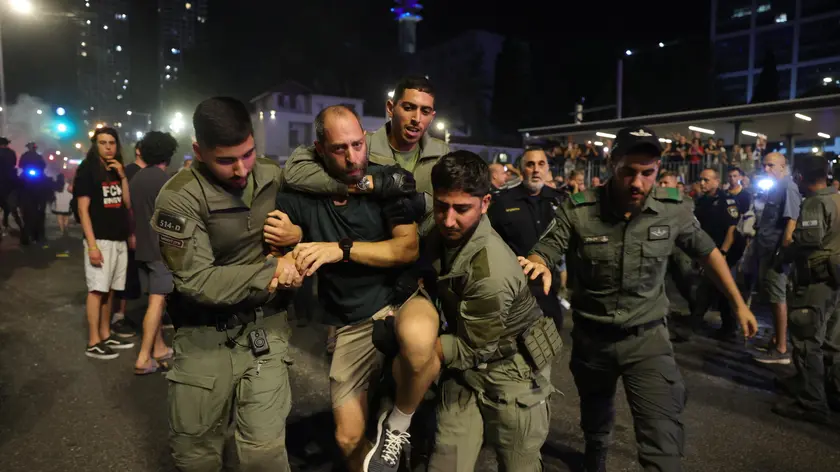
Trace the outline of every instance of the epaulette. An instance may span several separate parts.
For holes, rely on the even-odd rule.
[[[486,246],[484,246],[472,257],[471,262],[472,276],[475,281],[484,279],[490,276],[490,264]]]
[[[598,201],[594,192],[590,190],[585,191],[576,193],[570,196],[570,200],[572,201],[573,205],[578,206],[588,204],[592,204]]]
[[[178,172],[164,185],[164,189],[176,192],[180,190],[189,183],[195,181],[196,177],[194,173],[191,169],[183,169]]]
[[[258,157],[257,159],[257,163],[264,164],[270,164],[276,167],[281,168],[281,166],[275,161],[269,158],[265,157]]]
[[[653,197],[658,200],[665,201],[679,202],[683,201],[682,195],[678,188],[664,187],[656,187],[654,190]]]

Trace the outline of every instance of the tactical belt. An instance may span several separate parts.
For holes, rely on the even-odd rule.
[[[206,312],[194,313],[185,317],[178,327],[192,327],[213,326],[220,332],[236,328],[256,321],[258,313],[261,312],[264,318],[277,314],[280,310],[273,307],[255,307],[257,308],[231,313],[214,313]]]
[[[646,331],[650,331],[664,324],[664,320],[662,318],[638,325],[628,327],[624,327],[608,323],[603,323],[579,316],[573,316],[574,328],[578,328],[590,333],[595,337],[599,337],[614,340],[621,340],[633,336],[642,337]]]

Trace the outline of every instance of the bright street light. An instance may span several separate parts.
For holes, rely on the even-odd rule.
[[[132,115],[132,111],[131,110],[127,110],[126,113],[129,117],[130,116]]]
[[[94,131],[89,131],[88,134],[88,135],[91,139],[94,135]]]
[[[714,130],[707,129],[694,126],[689,126],[688,129],[692,131],[713,135],[715,134]]]
[[[825,133],[819,132],[818,131],[817,135],[822,138],[826,139],[830,139],[831,137],[831,136]]]
[[[615,139],[616,137],[616,135],[599,131],[595,133],[596,135],[597,136],[610,139]]]
[[[56,110],[56,114],[59,116],[64,116],[66,112],[66,110],[62,107],[58,107]]]
[[[17,13],[22,14],[29,14],[33,13],[34,9],[34,4],[29,0],[11,0],[10,5],[11,9]]]
[[[97,123],[95,127],[97,128],[95,129],[100,129],[104,127],[104,124],[102,123]]]
[[[666,45],[662,42],[659,42],[658,44],[660,48],[662,48]]]
[[[632,55],[632,51],[628,49],[628,50],[625,51],[625,55],[630,56]]]
[[[61,155],[61,151],[60,150],[56,150],[55,154],[57,155]]]
[[[56,128],[58,132],[63,133],[67,131],[67,125],[63,123],[59,123]]]
[[[393,99],[396,91],[392,90],[388,92],[387,95],[389,99]]]
[[[757,133],[745,130],[743,130],[740,132],[744,135],[752,137],[757,137],[758,135]]]
[[[814,147],[811,149],[812,153],[817,154],[819,152],[819,148],[818,147]]]
[[[170,120],[169,126],[170,130],[175,133],[179,133],[181,131],[185,128],[185,124],[182,113],[176,112],[172,120]]]
[[[812,119],[812,118],[806,115],[798,113],[797,114],[796,112],[795,117],[805,121],[811,121]]]
[[[135,134],[137,140],[139,140],[143,138],[144,134],[142,131],[136,131]]]
[[[36,112],[39,115],[43,114],[43,111],[41,109],[37,109]]]
[[[823,78],[823,84],[828,84],[832,82],[833,80],[833,78],[831,77],[827,77]]]
[[[446,127],[445,122],[440,121],[436,123],[436,126],[438,130],[444,130]]]
[[[78,142],[77,143],[76,142],[74,146],[76,149],[80,149],[82,148],[82,144]]]

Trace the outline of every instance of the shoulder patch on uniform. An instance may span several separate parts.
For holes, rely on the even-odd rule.
[[[738,211],[737,206],[732,205],[727,208],[728,213],[731,217],[736,218],[740,216]]]
[[[736,200],[734,199],[726,199],[726,203],[729,205],[736,205]]]
[[[490,277],[490,262],[486,246],[478,251],[473,257],[471,261],[472,276],[474,281],[478,281]]]
[[[167,182],[163,188],[165,190],[176,192],[180,190],[188,184],[196,180],[196,177],[193,170],[189,169],[183,169],[177,173]]]
[[[570,199],[575,206],[581,205],[589,203],[595,203],[596,199],[595,194],[591,191],[587,190],[587,191],[572,194]]]
[[[679,202],[683,201],[682,194],[678,189],[669,187],[655,187],[653,197],[658,200]]]
[[[155,222],[155,226],[173,233],[181,234],[185,233],[187,224],[187,218],[162,210],[158,210]]]
[[[805,228],[817,227],[819,224],[819,220],[803,220],[802,223],[802,227]]]

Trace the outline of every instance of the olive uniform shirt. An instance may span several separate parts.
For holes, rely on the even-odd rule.
[[[273,298],[267,288],[276,271],[277,259],[268,256],[267,246],[263,242],[263,225],[269,212],[274,211],[276,195],[281,188],[283,170],[270,159],[258,158],[245,189],[239,192],[230,190],[218,183],[205,166],[198,162],[192,168],[180,170],[164,187],[157,198],[151,224],[159,236],[162,258],[173,275],[176,292],[193,302],[214,307],[225,307],[232,311],[249,309],[264,305]]]
[[[613,182],[609,179],[602,187],[575,194],[558,209],[554,220],[531,252],[541,257],[551,268],[566,254],[573,266],[581,268],[577,273],[579,289],[574,292],[571,302],[576,315],[602,323],[628,327],[642,324],[665,317],[669,306],[665,291],[664,280],[668,258],[677,246],[692,258],[706,256],[715,249],[715,244],[702,229],[687,205],[682,204],[682,197],[677,189],[657,187],[647,197],[640,212],[628,220],[615,206],[611,199],[610,192]]]

